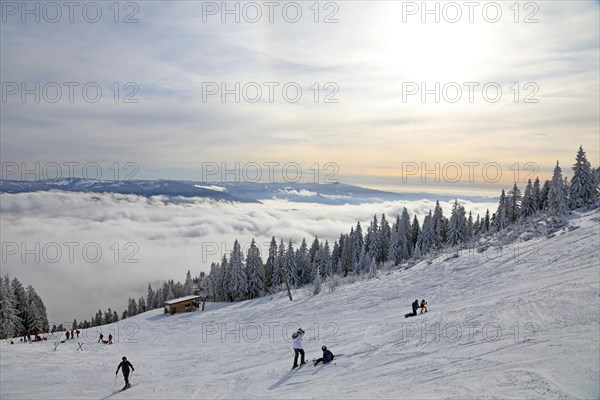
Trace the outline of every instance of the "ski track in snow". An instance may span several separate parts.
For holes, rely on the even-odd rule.
[[[158,309],[121,321],[113,345],[96,344],[97,330],[83,331],[84,351],[77,351],[77,342],[61,343],[53,353],[54,342],[8,345],[4,340],[0,346],[0,398],[5,399],[80,399],[319,398],[342,399],[386,398],[391,399],[426,398],[494,399],[499,398],[530,398],[563,399],[600,397],[600,318],[599,223],[592,220],[598,211],[574,218],[570,224],[581,228],[524,243],[505,245],[495,259],[485,259],[482,255],[461,250],[458,258],[422,262],[407,271],[382,272],[377,279],[339,287],[312,297],[303,289],[294,291],[292,303],[284,293],[235,304],[207,304],[207,311],[188,314],[164,315]],[[131,381],[139,385],[112,395],[115,368],[124,354],[136,368]],[[292,372],[293,352],[289,336],[300,325],[306,330],[304,345],[308,364]],[[426,298],[432,312],[404,319],[414,298]],[[321,357],[320,345],[325,344],[336,354],[344,354],[327,365],[312,366],[311,359]],[[134,335],[126,323],[135,323],[140,328]],[[117,375],[117,388],[123,385],[122,374]],[[220,327],[217,334],[208,333],[207,328]]]

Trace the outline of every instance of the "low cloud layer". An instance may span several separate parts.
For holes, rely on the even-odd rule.
[[[271,237],[299,243],[304,237],[310,243],[315,235],[324,240],[334,241],[359,221],[365,226],[372,217],[384,213],[390,221],[406,207],[412,216],[416,214],[420,221],[436,201],[388,202],[373,204],[335,206],[294,203],[277,200],[267,201],[262,204],[224,203],[195,198],[174,202],[165,197],[144,197],[129,195],[49,192],[21,194],[3,194],[1,198],[2,272],[34,286],[46,302],[50,319],[57,322],[88,319],[101,307],[103,311],[109,307],[122,313],[128,297],[144,295],[149,281],[158,283],[167,279],[183,280],[188,269],[195,275],[208,270],[211,262],[220,260],[223,254],[229,254],[234,239],[238,239],[244,248],[254,237],[265,254]],[[462,202],[469,211],[483,215],[488,207],[492,212],[496,204]],[[446,216],[451,211],[451,203],[442,203]]]

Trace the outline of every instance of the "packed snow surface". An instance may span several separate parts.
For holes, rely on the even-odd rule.
[[[41,343],[1,344],[0,393],[1,399],[121,399],[292,398],[343,399],[387,398],[392,399],[437,398],[599,398],[600,351],[599,240],[600,216],[596,212],[577,216],[570,223],[578,229],[565,229],[548,238],[533,238],[482,253],[466,250],[420,263],[407,270],[382,271],[377,279],[354,282],[331,291],[325,282],[322,294],[314,295],[307,289],[294,290],[292,303],[284,293],[251,301],[229,304],[207,304],[206,310],[186,314],[164,315],[161,310],[153,310],[102,328],[105,337],[113,332],[115,343],[111,345],[98,344],[96,328],[85,331],[79,340],[55,345],[55,338]],[[325,343],[337,357],[331,364],[313,367],[311,363],[291,372],[293,353],[290,335],[300,326],[306,331],[304,345],[308,361],[321,356],[320,347]],[[131,381],[138,385],[113,395],[117,364],[125,354],[135,368]],[[406,319],[412,300],[426,298],[431,312]],[[119,372],[115,387],[123,387],[123,378]]]

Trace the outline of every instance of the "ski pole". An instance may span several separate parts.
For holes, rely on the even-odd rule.
[[[113,392],[114,392],[116,387],[117,373],[115,374],[115,378],[113,386]]]

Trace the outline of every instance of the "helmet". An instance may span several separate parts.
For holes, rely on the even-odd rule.
[[[124,355],[122,358],[123,361],[126,361],[127,359]]]
[[[327,349],[327,348],[324,344],[321,348],[322,351],[326,351]]]
[[[301,328],[299,328],[298,331],[300,333],[303,335],[304,335],[305,331]]]

